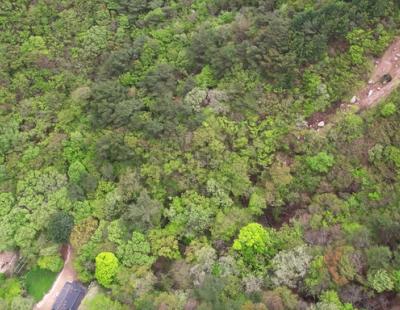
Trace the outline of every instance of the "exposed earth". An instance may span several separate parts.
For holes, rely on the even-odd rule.
[[[318,129],[325,126],[327,124],[338,108],[345,109],[352,105],[357,105],[362,110],[375,105],[390,94],[400,83],[400,38],[396,38],[386,51],[382,57],[375,60],[375,67],[366,85],[357,93],[353,96],[349,102],[340,103],[340,102],[334,104],[324,112],[316,112],[308,121],[308,126],[311,128]],[[391,76],[391,81],[386,83],[382,82],[382,78],[386,75]]]
[[[72,249],[69,244],[65,249],[63,254],[65,261],[64,266],[53,285],[50,291],[44,296],[42,300],[35,305],[34,310],[50,310],[56,299],[59,293],[60,293],[66,282],[71,282],[77,279],[76,271],[74,270],[72,261],[73,253]]]

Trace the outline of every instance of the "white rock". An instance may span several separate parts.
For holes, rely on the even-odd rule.
[[[377,89],[378,91],[382,89],[380,88],[379,86]]]
[[[371,79],[370,81],[369,79],[368,84],[373,84],[374,83]]]
[[[357,102],[358,100],[359,99],[355,96],[352,97],[350,102],[353,104]]]
[[[324,127],[325,126],[325,122],[324,121],[320,121],[317,125],[319,127]]]
[[[369,90],[368,94],[368,98],[369,97],[373,94],[374,90]]]
[[[400,58],[400,53],[396,53],[396,57]]]

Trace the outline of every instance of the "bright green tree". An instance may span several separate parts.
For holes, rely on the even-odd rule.
[[[315,172],[322,173],[327,173],[334,163],[334,157],[331,155],[325,152],[321,152],[317,154],[317,155],[309,157],[306,160],[307,166],[308,164],[309,168]]]
[[[232,248],[234,251],[238,253],[243,260],[245,264],[255,269],[261,269],[265,263],[268,259],[272,258],[276,251],[273,236],[273,231],[269,229],[265,229],[264,227],[257,223],[251,223],[241,228],[238,238],[234,242]]]
[[[96,265],[95,276],[99,283],[105,287],[110,287],[111,283],[112,283],[114,278],[117,273],[119,266],[119,262],[116,256],[111,252],[102,252],[97,255],[96,260]]]

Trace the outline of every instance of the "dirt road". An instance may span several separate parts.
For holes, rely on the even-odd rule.
[[[351,101],[339,103],[324,112],[316,112],[308,121],[308,126],[318,130],[328,124],[338,108],[344,110],[348,109],[351,105],[357,105],[360,110],[366,109],[375,105],[385,98],[400,85],[400,37],[394,40],[392,44],[388,47],[383,56],[375,60],[374,65],[374,69],[369,79],[364,87],[354,95]],[[382,77],[387,74],[391,76],[392,80],[386,84],[381,81]]]
[[[360,91],[356,96],[358,98],[357,102],[361,108],[369,107],[374,105],[390,94],[400,83],[400,38],[396,38],[395,40],[386,51],[383,56],[375,61],[375,66],[367,86]],[[384,74],[390,74],[392,78],[392,81],[386,84],[381,83],[380,80]]]
[[[64,266],[53,285],[50,291],[45,295],[41,301],[34,306],[34,310],[50,310],[56,299],[59,293],[60,293],[66,282],[71,282],[77,279],[77,276],[72,264],[72,258],[73,254],[72,249],[70,245],[68,245]]]

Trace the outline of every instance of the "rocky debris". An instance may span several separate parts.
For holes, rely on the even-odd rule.
[[[387,73],[388,74],[384,74],[381,78],[380,81],[382,84],[386,84],[392,81],[392,77],[391,74]]]
[[[350,104],[354,104],[357,103],[358,99],[357,96],[354,96],[352,97],[350,102],[352,103]]]
[[[400,53],[396,53],[396,57],[400,58]]]
[[[324,121],[320,121],[317,125],[319,127],[324,127],[325,126],[325,122]]]
[[[374,84],[375,83],[371,80],[369,80],[368,83],[368,84],[372,85],[370,84]]]
[[[369,90],[368,94],[368,98],[369,97],[373,94],[374,90],[370,89],[372,90]]]

